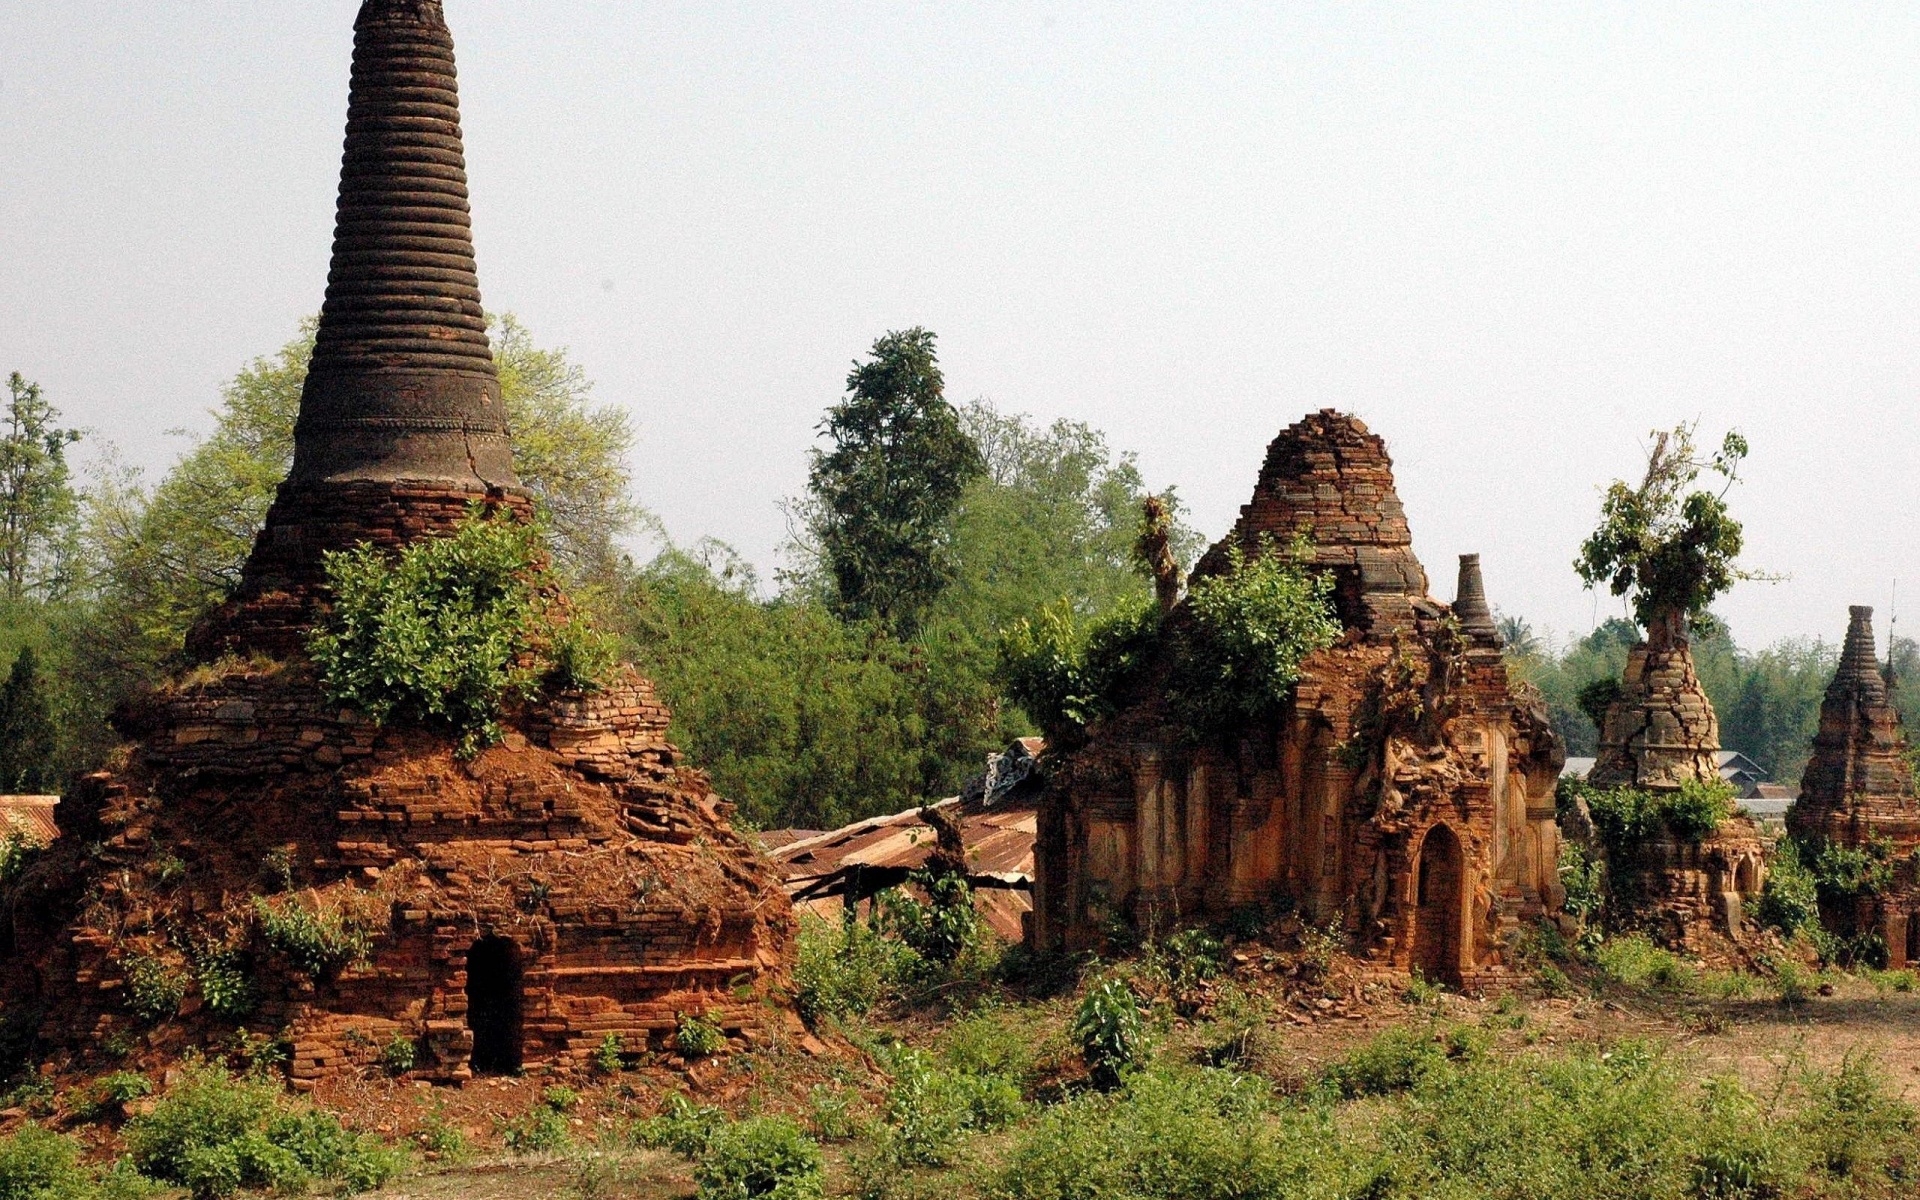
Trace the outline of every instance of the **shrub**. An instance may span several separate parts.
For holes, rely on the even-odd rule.
[[[1388,1029],[1325,1068],[1322,1081],[1341,1097],[1350,1099],[1370,1095],[1387,1095],[1412,1089],[1429,1071],[1445,1064],[1446,1054],[1441,1041],[1433,1032],[1402,1028]]]
[[[1162,614],[1152,597],[1139,596],[1120,601],[1107,615],[1087,626],[1079,625],[1071,600],[1062,599],[1041,609],[1035,617],[1018,620],[1002,632],[999,645],[999,677],[1006,694],[1055,741],[1071,741],[1089,725],[1113,713],[1122,690],[1150,660],[1159,641]]]
[[[1229,548],[1226,571],[1196,579],[1183,608],[1188,620],[1177,629],[1167,700],[1192,736],[1205,739],[1271,716],[1289,701],[1301,660],[1334,642],[1343,630],[1329,603],[1334,582],[1330,573],[1310,571],[1311,546],[1302,538],[1283,550],[1265,541],[1250,558],[1237,544]]]
[[[1565,892],[1564,910],[1584,925],[1600,916],[1605,900],[1605,875],[1604,864],[1592,858],[1583,847],[1570,840],[1562,842],[1557,872]]]
[[[1591,817],[1610,858],[1630,857],[1643,843],[1665,831],[1696,843],[1714,832],[1735,811],[1733,787],[1724,781],[1687,780],[1675,791],[1651,791],[1625,786],[1598,788],[1578,780],[1562,781],[1567,793],[1585,798]]]
[[[1781,839],[1771,857],[1766,878],[1756,909],[1756,915],[1765,924],[1780,930],[1790,936],[1799,932],[1819,929],[1818,893],[1813,873],[1808,869],[1796,844],[1789,839]]]
[[[701,1200],[817,1200],[827,1186],[820,1146],[787,1117],[748,1117],[743,1121],[733,1121],[714,1129],[693,1172]]]
[[[187,996],[191,980],[182,964],[159,955],[135,954],[123,960],[129,1007],[137,1015],[147,1021],[159,1021],[176,1014]]]
[[[238,950],[220,949],[201,954],[195,961],[195,975],[203,999],[207,1008],[216,1015],[231,1020],[243,1017],[252,1011],[255,1001],[245,955]]]
[[[1863,846],[1854,846],[1828,841],[1821,843],[1809,858],[1802,859],[1808,861],[1818,894],[1822,899],[1838,902],[1881,893],[1891,886],[1893,875],[1890,842],[1878,840]]]
[[[38,854],[40,849],[36,844],[9,827],[0,833],[0,886],[10,883],[20,877]]]
[[[623,1069],[622,1044],[618,1034],[609,1032],[593,1051],[593,1065],[596,1072],[603,1075],[616,1075]]]
[[[1673,953],[1656,946],[1642,934],[1605,940],[1594,952],[1594,963],[1608,980],[1630,988],[1680,989],[1689,985],[1695,977],[1695,970]]]
[[[963,1133],[999,1128],[1016,1119],[1025,1110],[1017,1084],[1004,1076],[940,1068],[923,1051],[897,1046],[879,1057],[893,1078],[886,1100],[886,1132],[879,1156],[893,1165],[942,1166],[950,1164]]]
[[[323,623],[310,634],[308,648],[329,698],[385,723],[398,719],[444,728],[458,736],[466,754],[499,740],[502,706],[510,700],[530,698],[544,682],[570,687],[591,685],[612,659],[606,642],[578,619],[569,619],[548,571],[538,528],[504,517],[488,517],[477,506],[451,535],[418,541],[392,556],[372,546],[327,555],[326,572],[335,600]]]
[[[79,1144],[71,1139],[27,1124],[14,1134],[0,1138],[0,1200],[92,1200],[96,1193],[89,1175],[81,1164]]]
[[[899,982],[913,971],[915,964],[911,950],[855,921],[838,927],[809,913],[801,918],[795,979],[799,1012],[811,1022],[824,1017],[842,1018],[865,1013],[885,999]]]
[[[299,1188],[312,1176],[339,1181],[347,1190],[367,1190],[396,1174],[402,1163],[392,1151],[367,1138],[346,1131],[335,1116],[312,1109],[284,1107],[276,1088],[264,1082],[238,1080],[220,1068],[201,1065],[190,1068],[149,1113],[133,1118],[123,1131],[133,1163],[146,1176],[187,1188],[199,1200],[230,1195],[244,1187]]]
[[[1157,948],[1173,988],[1184,990],[1199,982],[1217,977],[1225,967],[1227,959],[1225,944],[1208,930],[1196,927],[1180,931],[1167,938]]]
[[[682,1056],[689,1059],[704,1058],[718,1054],[726,1048],[726,1036],[720,1026],[705,1017],[681,1012],[678,1017],[675,1039],[676,1048]]]
[[[632,1128],[632,1137],[637,1144],[645,1147],[671,1150],[691,1159],[700,1156],[718,1128],[725,1122],[725,1117],[717,1108],[696,1105],[680,1092],[668,1095],[660,1114],[638,1122]]]
[[[1080,1046],[1083,1059],[1098,1086],[1109,1088],[1118,1084],[1124,1071],[1144,1062],[1148,1049],[1146,1023],[1139,1001],[1124,979],[1115,974],[1109,974],[1090,985],[1077,1007],[1069,1031],[1071,1036]]]
[[[337,908],[322,905],[310,908],[294,899],[278,901],[255,897],[253,906],[267,943],[288,958],[298,968],[316,978],[327,977],[350,963],[364,960],[372,951],[372,934],[356,917]]]
[[[756,1117],[721,1125],[714,1131],[701,1155],[695,1172],[700,1200],[816,1200],[824,1194],[823,1158],[819,1146],[790,1119],[783,1117]]]
[[[467,1138],[462,1129],[437,1112],[427,1117],[413,1135],[415,1141],[422,1150],[447,1162],[458,1162],[467,1157],[469,1150]]]
[[[414,1040],[397,1031],[380,1051],[379,1060],[381,1067],[388,1073],[396,1076],[403,1075],[415,1068],[417,1057],[417,1047]]]
[[[566,1145],[570,1138],[569,1122],[564,1113],[543,1102],[521,1116],[500,1121],[499,1129],[507,1148],[514,1153],[536,1153],[556,1150]]]
[[[881,933],[893,935],[924,963],[940,965],[952,964],[979,945],[981,927],[970,884],[961,875],[918,870],[909,874],[909,883],[927,893],[926,903],[904,889],[888,889],[878,898],[882,908]]]

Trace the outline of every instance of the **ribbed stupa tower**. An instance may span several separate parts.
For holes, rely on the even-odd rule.
[[[1920,809],[1903,725],[1877,658],[1870,606],[1852,606],[1840,662],[1824,696],[1811,756],[1803,772],[1801,793],[1786,818],[1790,834],[1809,850],[1831,843],[1881,856],[1889,865],[1890,885],[1877,894],[1830,899],[1822,904],[1822,920],[1837,934],[1879,933],[1886,940],[1889,959],[1898,966],[1920,959],[1920,874],[1911,855],[1920,847]]]
[[[446,530],[475,502],[525,510],[528,502],[516,476],[497,374],[488,341],[473,246],[453,40],[438,0],[367,0],[358,16],[330,273],[296,426],[294,462],[253,550],[235,600],[194,633],[193,647],[205,658],[237,650],[285,653],[307,624],[325,553],[368,541],[392,545]]]
[[[33,1033],[53,1075],[163,1066],[183,1052],[232,1045],[237,1031],[290,1042],[293,1085],[312,1089],[371,1068],[379,1046],[407,1044],[414,1078],[449,1083],[492,1072],[581,1070],[608,1040],[625,1055],[672,1055],[679,1022],[701,1015],[743,1045],[794,1021],[782,998],[793,957],[793,913],[777,876],[730,824],[731,809],[666,739],[671,717],[646,680],[624,667],[591,690],[548,690],[502,713],[502,741],[468,757],[445,728],[373,721],[330,701],[305,653],[306,636],[325,597],[323,552],[368,543],[393,548],[450,531],[477,502],[525,514],[532,504],[517,483],[474,270],[450,36],[437,1],[366,0],[359,13],[332,272],[297,426],[295,456],[233,600],[201,622],[189,641],[202,662],[119,715],[131,742],[115,770],[85,777],[62,805],[63,836],[32,870],[0,886],[0,1021],[12,1046]],[[134,980],[170,980],[180,1002],[155,1004]],[[209,962],[239,991],[207,985]],[[102,1048],[138,1045],[131,1061]]]

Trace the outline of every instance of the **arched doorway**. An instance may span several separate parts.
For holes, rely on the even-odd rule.
[[[516,946],[508,939],[491,935],[475,941],[467,956],[468,1025],[474,1037],[471,1067],[478,1074],[511,1074],[519,1071],[522,1065],[521,961]]]
[[[1461,969],[1461,915],[1464,886],[1463,851],[1457,836],[1446,825],[1436,825],[1427,833],[1419,852],[1416,870],[1413,964],[1429,978],[1455,983],[1459,982]]]

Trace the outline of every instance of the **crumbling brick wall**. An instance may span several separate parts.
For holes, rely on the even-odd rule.
[[[1114,919],[1165,925],[1257,906],[1297,906],[1310,921],[1334,923],[1385,968],[1422,970],[1460,983],[1499,975],[1507,938],[1524,921],[1559,907],[1553,790],[1565,754],[1538,698],[1509,684],[1473,557],[1462,564],[1462,603],[1453,608],[1428,598],[1382,441],[1356,419],[1328,410],[1310,415],[1274,440],[1255,492],[1234,531],[1203,558],[1195,573],[1222,571],[1230,544],[1258,554],[1308,533],[1316,565],[1335,574],[1335,606],[1348,632],[1337,644],[1306,659],[1289,712],[1224,744],[1193,745],[1176,727],[1164,699],[1165,662],[1115,716],[1089,730],[1085,746],[1053,755],[1036,848],[1035,939],[1044,946],[1095,947]]]

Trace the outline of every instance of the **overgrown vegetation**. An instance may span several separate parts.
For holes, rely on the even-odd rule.
[[[123,1133],[132,1162],[144,1176],[187,1188],[197,1200],[230,1196],[245,1187],[298,1192],[314,1180],[334,1181],[345,1193],[374,1189],[401,1169],[404,1157],[372,1139],[347,1131],[334,1115],[284,1100],[277,1084],[237,1078],[217,1066],[189,1065],[151,1111],[129,1121]]]
[[[270,899],[256,896],[253,907],[267,945],[286,957],[295,967],[316,978],[328,977],[346,965],[365,959],[372,951],[372,937],[366,921],[337,905],[320,901],[310,905],[297,898]]]
[[[502,706],[534,696],[542,686],[591,688],[611,665],[612,645],[566,608],[548,571],[539,528],[475,509],[449,536],[421,540],[391,555],[371,546],[329,554],[326,573],[334,600],[307,645],[329,697],[380,722],[412,721],[454,732],[467,754],[500,739]]]

